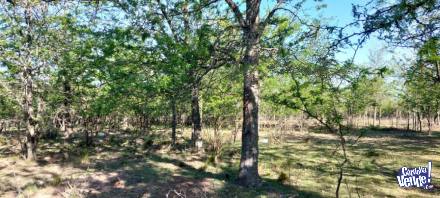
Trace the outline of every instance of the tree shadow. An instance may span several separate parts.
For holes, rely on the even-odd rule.
[[[109,176],[104,179],[104,177],[90,177],[76,183],[87,183],[87,186],[82,186],[82,188],[91,189],[86,197],[141,197],[145,196],[158,197],[164,197],[168,195],[171,197],[177,197],[180,195],[185,195],[185,197],[227,197],[231,196],[250,197],[260,196],[279,197],[285,197],[302,195],[299,197],[321,197],[317,193],[298,190],[291,186],[281,184],[277,181],[263,178],[262,186],[258,188],[245,188],[235,184],[236,170],[225,168],[221,171],[215,173],[196,168],[180,160],[162,156],[154,153],[150,153],[141,159],[135,158],[119,158],[98,162],[106,165],[106,167],[100,167],[99,172]],[[171,166],[172,171],[168,171],[160,168],[160,165]]]
[[[237,165],[233,162],[238,154],[239,147],[230,147],[230,152],[226,151],[222,157],[225,163],[217,165],[216,169],[206,169],[194,165],[191,160],[181,160],[170,155],[183,155],[187,151],[178,149],[164,153],[158,152],[154,149],[145,148],[143,143],[137,144],[135,140],[124,139],[118,143],[103,142],[92,147],[84,148],[76,144],[65,147],[50,141],[44,142],[40,146],[45,148],[38,161],[38,166],[44,167],[53,164],[80,169],[83,174],[77,177],[65,178],[59,185],[60,189],[73,188],[81,189],[86,197],[166,197],[177,197],[181,196],[190,197],[256,197],[260,196],[271,197],[323,197],[322,188],[306,189],[293,184],[287,185],[263,174],[261,188],[247,188],[237,185],[235,181],[237,177]],[[338,161],[323,160],[323,157],[339,157],[335,147],[338,143],[337,139],[314,135],[310,136],[287,139],[289,143],[272,146],[260,145],[260,163],[266,163],[272,161],[293,161],[290,165],[294,169],[310,171],[316,179],[315,183],[333,185],[338,171],[334,169]],[[348,166],[346,176],[356,176],[371,177],[371,182],[375,182],[374,177],[379,176],[386,177],[383,182],[395,183],[395,164],[385,163],[374,159],[390,152],[408,152],[416,150],[421,153],[429,152],[439,140],[438,134],[428,138],[421,136],[417,138],[395,133],[391,135],[386,132],[368,132],[362,136],[371,139],[351,146],[354,155],[361,156],[369,163],[361,167],[354,164]],[[86,163],[71,163],[86,154],[88,158]],[[27,176],[32,176],[32,170],[22,172]],[[59,177],[59,173],[48,173],[53,178]],[[295,144],[309,145],[305,149],[294,145]],[[59,150],[65,151],[68,155],[59,155]],[[204,155],[195,161],[203,163]],[[354,143],[354,136],[348,140],[349,144]],[[359,186],[367,191],[371,186]],[[382,137],[390,137],[390,140],[382,141]],[[377,192],[376,195],[387,195],[382,192]],[[156,145],[146,145],[154,148]],[[191,153],[191,157],[197,154]],[[50,184],[54,182],[46,181]]]

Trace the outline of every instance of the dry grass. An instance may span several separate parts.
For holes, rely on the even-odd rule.
[[[108,140],[103,140],[93,148],[84,148],[73,145],[63,149],[68,151],[60,155],[62,145],[52,142],[42,142],[38,162],[27,162],[14,155],[3,156],[0,161],[0,197],[164,197],[168,194],[171,197],[183,196],[188,197],[333,197],[336,185],[338,166],[342,154],[337,149],[338,141],[336,136],[323,132],[275,131],[261,130],[260,145],[260,165],[259,170],[264,182],[262,188],[246,189],[236,185],[234,181],[237,171],[240,154],[239,146],[240,140],[239,134],[235,143],[233,141],[232,130],[220,130],[219,135],[222,146],[221,151],[215,163],[210,163],[210,153],[194,153],[184,148],[190,135],[190,130],[186,129],[181,133],[180,140],[181,149],[172,150],[164,144],[168,141],[168,136],[161,135],[168,131],[159,128],[150,136],[155,138],[154,142],[146,146],[144,141],[132,140],[130,134],[117,136],[122,139],[118,144]],[[394,174],[401,166],[423,166],[429,160],[433,161],[433,182],[437,187],[440,183],[440,133],[434,133],[432,137],[422,134],[399,131],[382,131],[366,130],[358,143],[348,147],[350,162],[346,168],[341,193],[342,197],[440,197],[438,189],[431,191],[415,189],[403,189],[398,187]],[[356,140],[359,131],[347,137],[349,146]],[[212,131],[208,129],[203,134],[204,138],[212,140]]]

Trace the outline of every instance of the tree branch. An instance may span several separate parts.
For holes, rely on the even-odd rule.
[[[225,0],[229,7],[230,7],[234,14],[236,19],[241,27],[245,27],[245,22],[243,18],[243,16],[239,9],[239,8],[235,2],[232,1],[234,0]]]
[[[278,1],[278,2],[275,6],[268,14],[265,18],[264,20],[259,27],[259,31],[260,33],[264,31],[265,28],[269,22],[275,14],[277,10],[279,10],[281,6],[284,2],[285,1]]]

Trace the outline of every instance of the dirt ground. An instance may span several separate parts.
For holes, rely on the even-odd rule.
[[[11,145],[6,144],[1,147],[0,172],[0,197],[334,197],[338,171],[337,165],[341,161],[337,135],[319,132],[290,132],[282,133],[262,131],[260,146],[260,174],[263,180],[262,186],[255,189],[249,189],[236,185],[235,181],[239,159],[239,141],[233,143],[226,139],[219,160],[213,160],[210,152],[194,153],[183,147],[176,150],[170,150],[164,138],[157,138],[149,142],[144,138],[133,138],[128,134],[122,135],[116,134],[99,138],[93,147],[82,146],[79,140],[63,145],[57,140],[45,140],[40,143],[39,158],[35,163],[20,159]],[[348,136],[347,141],[350,162],[345,169],[341,196],[346,197],[440,197],[440,193],[437,186],[440,185],[440,135],[437,131],[431,137],[421,133],[387,130],[364,130]],[[396,171],[401,167],[426,166],[429,159],[433,162],[433,184],[437,187],[429,191],[417,189],[403,189],[398,186],[395,176]],[[224,137],[230,137],[230,130],[223,130]],[[185,137],[181,137],[181,145],[185,144]],[[282,174],[287,175],[287,179],[280,179]],[[162,130],[155,134],[163,134]]]

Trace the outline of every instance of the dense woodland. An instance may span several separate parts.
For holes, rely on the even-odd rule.
[[[224,167],[221,182],[230,186],[224,191],[201,190],[202,194],[183,193],[176,178],[164,181],[170,186],[158,191],[145,188],[141,193],[133,194],[124,188],[110,187],[123,194],[110,194],[106,197],[140,197],[151,191],[150,197],[252,197],[256,196],[295,197],[296,190],[323,184],[300,184],[292,182],[296,177],[291,168],[306,169],[307,150],[298,150],[275,146],[285,145],[299,134],[309,146],[329,144],[318,156],[328,155],[329,164],[313,165],[307,169],[329,169],[327,192],[299,193],[298,197],[337,197],[366,196],[381,197],[396,193],[415,193],[416,197],[439,196],[437,189],[428,193],[415,190],[369,194],[370,187],[362,188],[353,175],[377,173],[389,180],[386,184],[398,188],[393,173],[379,172],[383,167],[420,166],[420,164],[402,164],[397,160],[379,166],[374,159],[372,168],[359,172],[363,164],[355,164],[367,144],[361,143],[375,137],[402,138],[394,141],[396,147],[406,149],[399,141],[409,137],[407,144],[422,145],[430,151],[413,150],[407,155],[410,159],[417,155],[439,155],[438,145],[440,125],[440,2],[436,0],[399,0],[393,1],[371,0],[352,6],[352,22],[343,26],[335,25],[331,19],[313,15],[332,3],[321,0],[286,0],[270,1],[248,0],[125,0],[101,1],[9,0],[0,0],[0,156],[5,165],[10,162],[43,168],[49,164],[67,162],[105,152],[116,157],[116,148],[127,149],[125,161],[142,159],[144,164],[157,158],[169,164],[178,159],[162,160],[161,156],[198,156],[205,164],[196,168],[185,162],[177,162],[179,169],[199,170],[203,178],[212,173],[209,168]],[[53,177],[41,187],[37,182],[35,188],[45,187],[49,183],[72,191],[61,193],[62,197],[105,197],[102,189],[95,195],[70,184],[71,175]],[[372,38],[385,41],[388,45],[370,52],[369,63],[357,64],[358,52]],[[0,186],[0,196],[37,196],[24,185],[19,187]],[[272,145],[278,149],[275,153],[293,152],[298,158],[281,157],[283,164],[268,164],[275,160],[264,151]],[[373,141],[366,151],[368,157],[386,157],[386,152],[400,152],[384,149],[383,154],[373,149],[386,146]],[[10,175],[0,174],[0,183],[13,183]],[[278,166],[273,176],[260,173]],[[97,166],[100,158],[87,161],[87,171],[95,161]],[[311,140],[324,135],[331,142]],[[151,174],[146,168],[134,174]],[[431,159],[438,170],[439,158]],[[52,163],[47,157],[57,158],[61,160]],[[440,184],[434,172],[434,186]],[[347,58],[337,58],[340,53],[348,54]],[[124,172],[115,182],[124,181]],[[152,178],[163,177],[160,172]]]

